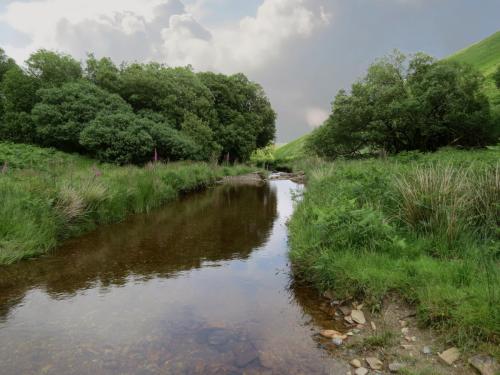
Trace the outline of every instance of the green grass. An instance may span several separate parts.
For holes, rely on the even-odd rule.
[[[275,158],[281,160],[293,160],[301,158],[305,156],[305,152],[304,148],[308,135],[305,135],[289,143],[277,148],[274,154]]]
[[[388,293],[396,292],[416,306],[421,324],[439,329],[447,340],[463,346],[490,343],[498,345],[500,336],[500,273],[499,269],[500,249],[499,243],[500,191],[500,149],[494,148],[488,150],[474,151],[444,150],[434,154],[404,153],[392,158],[324,163],[316,161],[314,167],[307,169],[308,188],[289,225],[290,233],[291,258],[298,274],[322,290],[334,290],[339,299],[353,297],[362,298],[373,307],[377,308]]]
[[[500,106],[500,92],[493,81],[492,76],[495,71],[500,64],[500,31],[487,38],[464,49],[454,54],[448,58],[449,60],[468,63],[476,67],[486,78],[485,87],[485,91],[491,101],[492,105],[496,107]]]
[[[243,166],[228,167],[197,163],[150,164],[142,168],[133,166],[120,167],[108,164],[100,164],[91,159],[80,156],[67,154],[50,149],[18,144],[0,143],[0,170],[3,164],[7,166],[0,174],[0,264],[7,264],[46,253],[55,248],[60,241],[92,229],[97,225],[119,221],[133,213],[147,212],[177,197],[179,193],[191,191],[213,183],[223,176],[241,174],[250,171],[249,167]]]
[[[354,345],[364,350],[374,350],[378,348],[388,348],[395,345],[397,342],[397,338],[396,334],[390,331],[384,331],[374,335],[366,337],[359,343]]]

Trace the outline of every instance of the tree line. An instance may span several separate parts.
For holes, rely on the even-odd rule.
[[[389,153],[398,153],[404,151],[434,151],[444,146],[481,147],[498,142],[500,119],[497,112],[491,109],[489,101],[483,90],[484,77],[473,66],[449,61],[439,61],[428,55],[420,53],[409,56],[396,52],[379,60],[370,66],[366,75],[361,79],[353,84],[350,91],[340,90],[333,103],[331,115],[322,126],[315,130],[308,139],[306,147],[314,153],[324,157],[333,158],[344,156],[354,156],[364,152],[377,152],[382,150]],[[500,66],[494,77],[500,89]]]
[[[242,74],[226,75],[209,72],[196,73],[189,67],[170,67],[157,63],[123,63],[118,66],[108,57],[98,59],[90,53],[83,64],[69,55],[42,49],[32,54],[22,67],[0,50],[0,140],[34,144],[89,155],[103,161],[123,164],[144,163],[156,157],[166,160],[215,160],[246,161],[254,150],[268,145],[274,140],[276,115],[262,87]]]

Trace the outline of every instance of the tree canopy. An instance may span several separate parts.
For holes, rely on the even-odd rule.
[[[332,157],[353,155],[364,150],[383,150],[392,153],[410,150],[432,151],[444,146],[453,145],[467,147],[481,147],[495,141],[496,130],[491,116],[489,102],[482,90],[483,76],[470,66],[453,62],[437,61],[427,55],[419,53],[408,58],[400,52],[395,53],[379,60],[370,67],[365,77],[352,85],[350,92],[340,90],[333,103],[332,113],[324,125],[315,131],[309,139],[308,148],[321,156]]]
[[[62,150],[86,153],[107,161],[121,163],[141,163],[150,160],[155,151],[162,158],[168,160],[220,160],[225,159],[245,161],[255,149],[270,144],[275,136],[275,113],[261,86],[249,80],[242,74],[227,76],[220,74],[194,72],[191,67],[169,67],[156,63],[123,63],[118,67],[111,59],[104,57],[99,59],[90,53],[84,65],[69,55],[42,49],[32,54],[22,68],[0,50],[0,139],[51,146]]]

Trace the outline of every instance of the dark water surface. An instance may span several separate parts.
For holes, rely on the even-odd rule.
[[[123,223],[104,227],[83,237],[69,241],[53,255],[0,269],[0,374],[314,374],[345,374],[347,369],[333,360],[315,335],[318,329],[332,324],[321,310],[315,293],[294,284],[288,265],[286,221],[293,211],[292,192],[298,186],[288,181],[276,181],[264,186],[222,186],[184,198],[154,213],[132,217]]]

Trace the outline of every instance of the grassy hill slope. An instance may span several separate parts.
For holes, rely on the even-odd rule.
[[[304,152],[304,147],[308,135],[303,136],[293,141],[282,146],[277,148],[274,154],[276,159],[281,160],[292,160],[304,156],[305,150]]]
[[[498,111],[500,111],[500,90],[497,89],[493,80],[492,75],[500,64],[500,31],[487,38],[464,49],[457,52],[448,58],[449,60],[462,62],[470,64],[474,66],[482,72],[487,79],[485,85],[485,91],[490,98],[493,105],[496,106]]]

